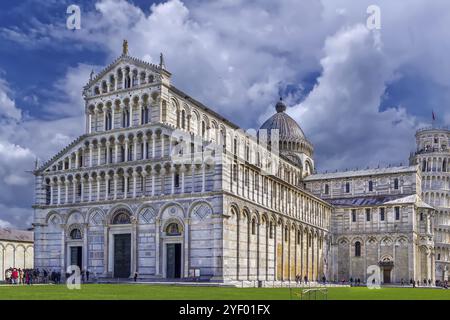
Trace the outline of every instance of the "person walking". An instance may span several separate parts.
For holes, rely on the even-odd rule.
[[[138,272],[135,272],[134,275],[134,282],[136,282],[138,277]]]

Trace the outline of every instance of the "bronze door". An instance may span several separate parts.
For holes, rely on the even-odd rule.
[[[118,234],[114,236],[114,277],[119,278],[129,278],[131,271],[131,234]]]

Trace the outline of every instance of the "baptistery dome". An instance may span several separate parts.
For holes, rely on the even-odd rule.
[[[303,131],[295,120],[285,113],[286,107],[281,98],[280,101],[275,105],[277,113],[272,116],[267,120],[263,124],[260,129],[266,129],[269,136],[272,129],[278,130],[280,140],[301,140],[306,138]]]
[[[271,137],[274,130],[278,130],[279,146],[279,150],[281,154],[302,168],[305,176],[313,173],[314,167],[314,163],[312,159],[313,151],[313,145],[307,140],[303,131],[297,122],[285,112],[287,108],[281,97],[275,107],[276,113],[267,120],[263,124],[260,128],[259,135],[261,134],[262,130],[266,130],[269,145],[273,142]]]

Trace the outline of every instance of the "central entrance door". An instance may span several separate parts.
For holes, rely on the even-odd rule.
[[[391,268],[384,268],[383,271],[383,282],[384,284],[388,284],[391,283]]]
[[[82,248],[81,246],[77,246],[75,247],[70,247],[70,263],[71,265],[75,265],[78,266],[82,271]]]
[[[166,246],[167,266],[166,273],[166,277],[171,279],[176,278],[181,278],[181,244],[179,243],[174,243],[172,244],[167,244]]]
[[[119,278],[129,278],[131,271],[131,234],[115,234],[114,237],[114,277]]]

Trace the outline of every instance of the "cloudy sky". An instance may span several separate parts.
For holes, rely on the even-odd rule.
[[[33,178],[29,171],[33,169],[35,158],[45,161],[83,132],[83,101],[80,93],[92,69],[97,72],[121,54],[122,39],[129,39],[130,55],[152,62],[158,62],[160,52],[164,52],[167,68],[174,74],[172,83],[244,128],[256,128],[274,112],[274,106],[279,96],[283,96],[288,105],[288,113],[297,120],[314,146],[317,171],[406,163],[409,152],[414,149],[414,134],[416,129],[430,124],[432,110],[437,116],[436,125],[450,125],[450,2],[446,0],[399,0],[395,1],[357,0],[229,0],[207,1],[194,0],[144,1],[104,0],[92,1],[32,0],[2,1],[0,8],[0,226],[29,227],[32,220]],[[81,30],[67,30],[67,6],[75,4],[81,8]],[[381,27],[378,31],[367,28],[368,5],[378,5],[381,13]]]

